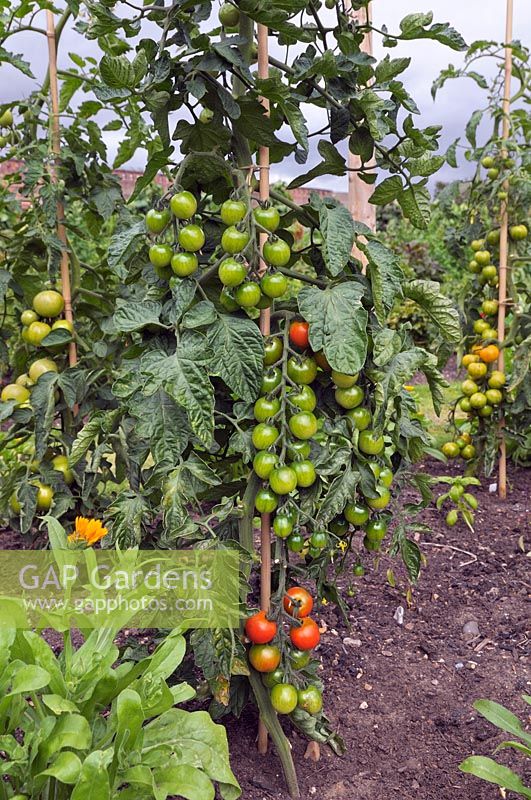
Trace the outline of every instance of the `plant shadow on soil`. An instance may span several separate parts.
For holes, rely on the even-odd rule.
[[[508,474],[509,496],[505,503],[487,488],[494,479],[482,479],[482,487],[474,490],[479,502],[474,534],[461,522],[450,530],[432,504],[419,517],[431,529],[419,542],[426,560],[410,609],[404,599],[405,577],[395,561],[383,556],[376,572],[367,553],[362,556],[367,569],[365,577],[353,579],[351,569],[356,553],[339,585],[356,587],[356,596],[348,597],[350,629],[333,606],[319,606],[313,616],[328,628],[316,653],[322,664],[322,678],[325,688],[325,709],[333,727],[345,740],[347,751],[341,759],[323,745],[319,763],[304,759],[307,740],[285,724],[293,749],[303,800],[389,800],[393,798],[415,800],[494,800],[501,797],[498,788],[461,773],[457,765],[472,752],[489,756],[504,737],[473,710],[473,701],[485,697],[507,705],[524,720],[530,709],[520,697],[531,692],[531,635],[528,605],[531,559],[520,544],[529,535],[531,472],[510,465]],[[241,784],[243,800],[287,799],[277,754],[259,755],[256,748],[257,713],[249,704],[239,720],[226,719],[232,766]],[[33,542],[12,531],[0,531],[0,548],[45,547],[45,539],[41,534]],[[419,467],[435,474],[457,473],[457,468],[432,461]],[[522,772],[524,758],[506,751],[497,758]],[[463,624],[475,620],[480,635],[468,640],[463,632]],[[398,583],[394,589],[386,582],[387,567],[394,567]],[[393,617],[399,604],[405,609],[404,624],[399,626]],[[150,631],[140,639],[149,645]],[[450,547],[468,551],[473,557]]]
[[[474,700],[488,698],[507,705],[525,721],[530,709],[520,697],[531,693],[529,593],[531,560],[518,543],[529,534],[531,480],[529,471],[509,467],[509,497],[505,503],[487,488],[496,478],[483,479],[481,489],[473,489],[479,500],[474,535],[462,522],[450,530],[433,506],[421,513],[422,521],[431,528],[419,543],[427,561],[413,595],[413,605],[408,610],[402,590],[387,585],[386,570],[397,563],[383,556],[377,572],[368,569],[364,578],[351,579],[351,569],[340,583],[356,585],[357,593],[350,601],[350,630],[332,606],[320,607],[315,616],[328,627],[317,652],[322,662],[326,714],[347,745],[347,753],[340,759],[323,745],[319,763],[303,760],[307,739],[289,731],[303,800],[389,800],[395,798],[426,800],[492,800],[502,797],[497,787],[461,773],[457,765],[471,753],[490,755],[504,737],[472,708]],[[227,722],[232,765],[242,786],[244,800],[287,798],[276,753],[260,756],[255,747],[257,715],[249,705],[240,719]],[[525,758],[506,751],[496,757],[522,773]],[[468,640],[462,627],[469,621],[477,622],[480,635]],[[431,473],[449,474],[454,468],[431,461],[428,468]],[[393,617],[399,604],[405,608],[404,624],[400,627]],[[448,545],[474,553],[476,562],[470,555],[440,545]]]

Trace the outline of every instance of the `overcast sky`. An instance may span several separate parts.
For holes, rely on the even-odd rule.
[[[406,87],[419,106],[422,116],[422,125],[443,124],[442,151],[463,132],[465,124],[473,110],[483,104],[482,93],[472,81],[451,81],[438,95],[435,104],[430,95],[431,84],[441,70],[451,63],[458,67],[462,62],[462,55],[430,40],[401,42],[392,50],[381,48],[379,35],[374,35],[375,55],[378,59],[390,52],[392,57],[407,55],[412,57],[411,67],[402,75]],[[412,12],[432,10],[436,22],[450,22],[463,36],[468,44],[477,39],[503,40],[505,27],[505,0],[432,0],[427,7],[419,0],[373,0],[373,19],[376,27],[386,24],[390,32],[398,31],[400,19]],[[10,39],[9,46],[29,61],[36,76],[43,76],[47,61],[46,40],[30,33],[24,33]],[[0,68],[0,103],[24,97],[36,86],[36,82],[2,64]],[[62,36],[60,51],[60,63],[64,68],[71,67],[68,52],[99,57],[95,43],[84,39],[69,28]],[[529,42],[531,31],[531,2],[527,0],[514,0],[514,38]],[[272,171],[272,178],[288,180],[301,171],[301,167],[293,162],[288,162]],[[326,177],[315,180],[314,185],[337,190],[346,190],[346,178]],[[308,121],[310,130],[317,130],[323,124],[319,109],[308,108]],[[120,132],[105,134],[111,159],[122,136]],[[437,179],[451,180],[458,176],[457,171],[446,166],[436,175]],[[128,167],[141,169],[143,165],[142,154],[138,154]],[[311,153],[307,169],[317,160]]]

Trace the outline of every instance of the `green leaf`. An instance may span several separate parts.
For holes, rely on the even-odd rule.
[[[395,302],[396,298],[401,296],[402,292],[401,286],[403,278],[403,273],[396,254],[379,241],[371,239],[365,243],[359,243],[360,249],[366,254],[368,261],[368,274],[371,283],[373,299],[376,316],[381,325],[385,324],[386,317]]]
[[[531,790],[525,786],[519,776],[510,769],[497,763],[493,759],[483,756],[470,756],[459,765],[459,769],[463,772],[473,775],[485,781],[495,784],[504,788],[509,791],[515,792],[526,798],[531,798]]]
[[[182,336],[173,355],[165,356],[159,353],[147,367],[147,374],[154,378],[153,391],[161,385],[167,393],[179,405],[186,409],[192,429],[204,444],[209,445],[213,439],[214,422],[213,418],[214,402],[214,392],[210,381],[205,379],[205,368],[211,365],[211,353],[205,337],[195,332],[186,331]]]
[[[471,116],[466,126],[465,132],[467,139],[474,148],[476,147],[476,137],[477,129],[483,117],[484,113],[482,110],[475,110]]]
[[[444,163],[445,159],[443,156],[431,156],[425,155],[417,159],[411,159],[408,164],[411,176],[415,176],[426,177],[430,176],[439,170]]]
[[[406,568],[409,578],[413,583],[417,582],[420,572],[422,556],[418,545],[413,541],[404,536],[400,540],[400,550],[401,556]]]
[[[401,350],[402,344],[401,338],[397,331],[387,328],[383,328],[373,335],[373,360],[376,366],[384,366]]]
[[[459,51],[468,49],[466,43],[461,35],[447,23],[436,23],[432,25],[433,17],[432,11],[425,13],[414,13],[406,16],[400,23],[401,34],[400,38],[407,40],[426,38],[433,39],[450,47],[451,49]]]
[[[344,471],[335,476],[330,484],[319,509],[318,516],[318,521],[325,525],[332,519],[343,511],[346,503],[351,501],[356,495],[356,488],[359,482],[360,476],[358,472],[352,470],[349,463]]]
[[[42,752],[48,756],[50,756],[65,748],[69,748],[77,750],[86,750],[90,748],[92,741],[92,733],[88,722],[86,718],[78,714],[63,714],[58,719],[49,737],[41,745]]]
[[[384,179],[380,184],[376,186],[370,198],[369,202],[373,204],[384,205],[393,201],[400,197],[403,192],[403,187],[401,178],[398,176],[391,176],[391,177]]]
[[[428,190],[418,184],[409,187],[398,198],[399,204],[404,214],[411,222],[416,227],[420,229],[426,229],[430,218],[431,208],[431,199]]]
[[[403,72],[411,64],[411,58],[408,57],[392,59],[388,54],[375,68],[375,79],[377,83],[383,83],[392,79]]]
[[[344,175],[346,171],[346,161],[334,145],[325,140],[320,140],[318,146],[318,150],[324,161],[304,174],[297,177],[289,184],[288,189],[293,189],[304,185],[314,178],[324,175]]]
[[[80,776],[81,766],[81,762],[79,758],[76,754],[69,751],[61,751],[57,756],[50,766],[36,777],[50,777],[55,778],[64,784],[75,784]]]
[[[115,425],[122,412],[118,409],[107,411],[96,411],[79,432],[72,445],[69,457],[69,462],[73,466],[83,458],[101,433],[109,432]]]
[[[55,411],[55,399],[54,397],[55,389],[58,379],[58,374],[50,371],[41,376],[32,390],[30,401],[35,415],[35,458],[38,460],[42,459],[47,448],[49,435],[52,427]]]
[[[524,741],[531,744],[531,735],[526,732],[521,722],[516,715],[515,715],[502,705],[490,700],[479,700],[474,703],[474,708],[486,719],[494,725],[504,731],[521,738]]]
[[[102,59],[99,66],[101,76],[105,84],[112,88],[133,88],[136,83],[135,69],[125,55],[112,56],[105,54]]]
[[[239,398],[249,401],[254,401],[259,393],[262,379],[263,365],[263,339],[257,326],[252,320],[229,314],[220,314],[214,324],[210,325],[207,330],[207,338],[209,342],[212,354],[211,368],[214,374],[219,375],[231,390],[237,394]]]
[[[354,229],[352,216],[346,207],[337,201],[328,198],[319,204],[319,226],[324,239],[322,249],[324,260],[330,274],[334,277],[340,274],[347,265],[351,256],[352,249],[354,242]]]
[[[150,184],[158,173],[167,166],[174,148],[170,147],[162,150],[156,150],[150,157],[144,169],[143,173],[137,180],[133,191],[127,202],[130,203],[136,199],[146,186]]]
[[[354,130],[350,136],[348,145],[350,152],[359,156],[363,164],[369,162],[372,157],[374,150],[374,140],[368,127],[361,125]]]
[[[51,677],[48,671],[38,666],[15,661],[11,663],[15,670],[9,692],[4,692],[3,696],[10,697],[22,694],[28,694],[40,690],[48,685]]]
[[[112,237],[108,252],[108,258],[109,266],[115,270],[119,277],[123,278],[127,275],[127,271],[123,265],[128,259],[133,252],[137,249],[140,242],[145,243],[146,231],[145,222],[127,212],[121,212],[116,231]]]
[[[130,301],[125,304],[118,307],[113,317],[113,322],[116,330],[126,333],[132,332],[143,328],[150,325],[156,325],[160,326],[160,315],[162,311],[162,305],[156,301],[149,300]]]
[[[129,547],[136,546],[142,541],[149,518],[149,508],[144,498],[132,491],[124,491],[118,495],[112,505],[106,508],[107,519],[111,524],[111,530],[114,542],[123,547]]]
[[[75,703],[57,694],[44,694],[41,699],[44,705],[51,710],[54,715],[58,716],[64,713],[78,713],[79,710]]]
[[[409,298],[417,303],[431,319],[438,328],[443,338],[447,341],[457,344],[461,338],[461,331],[458,311],[451,299],[442,293],[440,284],[434,281],[424,280],[414,280],[406,283],[403,287],[404,296]]]
[[[4,47],[0,46],[0,63],[7,63],[28,77],[34,79],[35,77],[31,70],[29,62],[28,62],[22,58],[22,54],[14,54],[6,50]]]
[[[323,349],[332,369],[349,374],[355,374],[361,370],[365,362],[367,351],[367,339],[366,330],[368,315],[361,302],[365,290],[357,283],[348,281],[323,289],[308,286],[303,288],[298,295],[298,303],[301,314],[310,324],[310,342],[314,352]]]
[[[138,436],[149,441],[151,451],[157,464],[175,466],[189,442],[191,431],[186,413],[180,406],[161,389],[149,397],[140,395],[136,398],[138,402],[130,404],[129,411],[137,420],[135,431]]]
[[[47,347],[51,347],[58,346],[66,344],[72,340],[72,334],[67,330],[62,328],[58,328],[51,331],[42,341],[40,346]]]
[[[71,99],[75,93],[83,84],[83,77],[69,76],[62,82],[59,99],[59,110],[63,113],[67,108]]]
[[[111,796],[109,778],[107,768],[109,764],[111,752],[110,750],[104,752],[100,750],[96,750],[88,755],[82,766],[79,778],[70,796],[70,800],[110,800]]]
[[[460,139],[456,139],[448,148],[446,152],[446,160],[449,165],[454,168],[458,168],[457,155],[457,147]]]

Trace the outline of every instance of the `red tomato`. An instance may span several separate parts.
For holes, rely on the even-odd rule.
[[[283,603],[285,611],[292,616],[302,618],[306,617],[311,613],[313,606],[313,600],[311,595],[305,588],[295,586],[288,589],[284,598]]]
[[[293,626],[290,630],[290,638],[292,643],[297,649],[305,651],[310,650],[317,646],[320,640],[320,635],[318,626],[314,620],[309,617],[303,618],[300,626]]]
[[[275,636],[277,632],[277,626],[275,622],[267,619],[265,611],[260,611],[247,619],[245,625],[245,632],[248,638],[255,644],[265,644],[270,642]]]
[[[296,321],[291,323],[289,333],[290,340],[294,346],[305,349],[309,346],[309,323],[302,321]]]

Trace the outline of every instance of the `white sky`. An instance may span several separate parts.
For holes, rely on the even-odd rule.
[[[430,93],[431,84],[441,70],[451,63],[458,67],[462,62],[462,55],[430,40],[401,42],[392,50],[381,48],[379,35],[374,35],[375,56],[379,58],[390,52],[391,57],[406,55],[412,57],[412,64],[403,76],[406,87],[417,103],[421,112],[421,125],[443,124],[442,151],[463,132],[465,124],[473,110],[483,104],[482,93],[473,82],[464,80],[449,82],[433,103]],[[505,27],[505,0],[431,0],[428,8],[434,12],[434,21],[451,23],[463,36],[468,44],[477,39],[503,40]],[[373,0],[373,21],[378,28],[385,23],[391,32],[398,31],[400,19],[410,13],[428,10],[420,0]],[[46,39],[30,33],[23,33],[8,40],[8,47],[30,61],[35,75],[42,78],[47,64],[47,50]],[[0,103],[24,97],[37,84],[4,64],[0,68]],[[95,43],[84,39],[70,28],[63,35],[60,48],[60,64],[65,68],[71,67],[68,51],[99,57]],[[531,31],[531,2],[527,0],[514,0],[514,38],[529,42]],[[308,163],[302,167],[289,161],[272,171],[272,178],[288,180],[302,170],[309,169],[317,160],[311,153]],[[338,190],[346,190],[346,178],[326,177],[314,181],[315,185]],[[105,134],[110,157],[113,158],[122,135],[120,131]],[[308,121],[310,130],[318,129],[323,124],[319,109],[308,108]],[[446,166],[434,177],[444,180],[451,180],[459,176],[457,171]],[[128,167],[141,169],[144,162],[142,153],[138,153]],[[312,141],[316,145],[318,136]]]

